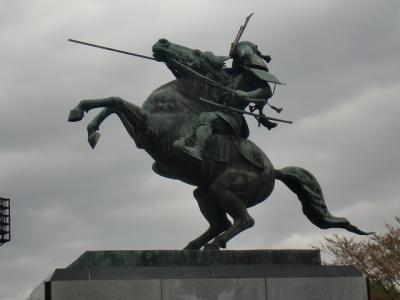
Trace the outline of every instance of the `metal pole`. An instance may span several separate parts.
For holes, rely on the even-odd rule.
[[[152,60],[156,60],[155,58],[131,52],[120,50],[113,48],[103,46],[85,42],[77,40],[72,39],[68,39],[68,41],[84,45],[98,48],[110,51],[121,53],[129,55],[147,59]]]

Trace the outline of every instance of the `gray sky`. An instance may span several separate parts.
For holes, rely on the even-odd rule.
[[[13,241],[0,247],[0,300],[25,299],[34,287],[57,267],[64,267],[86,250],[105,249],[179,249],[208,227],[191,195],[193,187],[160,177],[151,172],[152,159],[144,152],[137,149],[115,117],[110,117],[101,127],[102,138],[94,151],[86,142],[86,126],[95,113],[90,113],[81,123],[67,123],[67,115],[80,99],[113,96],[119,96],[139,106],[156,87],[174,78],[164,65],[69,43],[68,37],[150,55],[152,45],[162,36],[178,44],[226,55],[230,44],[245,16],[255,13],[243,37],[258,44],[260,49],[273,57],[269,70],[289,85],[278,89],[271,102],[285,108],[280,117],[294,120],[294,125],[280,125],[269,133],[250,120],[251,137],[265,152],[277,168],[293,165],[304,167],[314,173],[322,185],[329,208],[333,214],[346,217],[362,229],[379,231],[399,213],[400,160],[398,152],[399,145],[400,39],[400,4],[398,0],[310,1],[154,0],[142,1],[0,0],[0,52],[2,61],[0,71],[0,196],[11,198]],[[257,224],[228,244],[229,249],[277,248],[307,248],[333,233],[346,234],[341,230],[319,230],[302,215],[298,199],[279,182],[269,200],[249,210]]]

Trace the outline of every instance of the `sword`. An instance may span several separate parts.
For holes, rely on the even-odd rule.
[[[220,104],[214,102],[201,97],[198,99],[201,101],[220,108],[234,112],[242,114],[250,115],[257,118],[280,122],[284,123],[293,124],[293,121],[275,118],[273,117],[269,117],[264,115],[258,114],[253,113],[242,110],[228,106]]]
[[[250,19],[254,13],[251,13],[250,15],[246,17],[245,23],[239,29],[237,36],[235,38],[234,42],[231,43],[231,46],[229,56],[232,57],[233,52],[241,37],[242,36],[245,29]]]

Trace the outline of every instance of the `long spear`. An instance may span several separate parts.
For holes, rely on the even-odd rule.
[[[187,66],[182,64],[175,60],[172,60],[175,65],[183,69],[194,77],[215,87],[222,89],[231,93],[235,94],[234,90],[228,87],[205,76],[200,74],[194,70]],[[200,100],[209,104],[228,110],[253,116],[257,118],[267,119],[280,122],[289,123],[293,123],[292,121],[284,120],[276,118],[256,114],[242,110],[219,104],[200,97]],[[120,53],[138,57],[151,60],[156,60],[155,58],[131,52],[116,49],[86,42],[81,41],[73,39],[68,39],[68,41],[89,46]],[[250,99],[255,103],[260,102],[264,101],[260,99]]]
[[[120,50],[113,48],[103,46],[95,44],[85,42],[77,40],[72,39],[68,39],[68,41],[76,43],[81,44],[88,46],[94,47],[106,50],[116,52],[125,54],[142,58],[152,60],[156,60],[155,58],[131,52]]]
[[[280,119],[263,115],[261,114],[257,114],[249,112],[232,107],[217,103],[206,99],[201,97],[197,98],[201,101],[220,108],[223,109],[239,113],[253,116],[253,117],[270,120],[280,122],[291,124],[293,123],[292,121]]]

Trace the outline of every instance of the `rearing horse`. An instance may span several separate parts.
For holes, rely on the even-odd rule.
[[[176,79],[158,88],[151,93],[141,108],[118,97],[112,97],[101,99],[83,100],[70,112],[69,122],[80,121],[84,116],[84,112],[97,108],[104,108],[87,126],[89,144],[94,148],[100,136],[98,131],[101,123],[110,115],[115,113],[119,118],[138,148],[143,149],[154,159],[153,169],[158,175],[177,180],[196,186],[193,194],[203,215],[209,223],[209,228],[201,235],[189,243],[184,249],[216,249],[225,248],[228,241],[244,230],[254,225],[254,219],[248,214],[248,208],[262,202],[272,193],[276,179],[285,183],[298,197],[302,205],[303,212],[311,222],[320,228],[343,228],[357,234],[367,234],[351,224],[347,219],[333,216],[329,213],[320,187],[314,176],[304,169],[297,167],[287,167],[283,169],[275,169],[263,151],[249,140],[226,134],[215,134],[209,139],[219,145],[219,155],[205,155],[200,161],[172,147],[175,140],[192,135],[195,132],[199,114],[203,112],[215,110],[212,106],[199,102],[199,96],[216,101],[221,95],[221,91],[191,77],[174,63],[176,61],[189,67],[201,74],[227,85],[231,79],[224,66],[223,58],[214,55],[210,52],[203,52],[171,43],[165,39],[160,39],[153,47],[153,54],[156,59],[165,63],[174,75]],[[233,224],[228,220],[227,215],[232,216]]]

